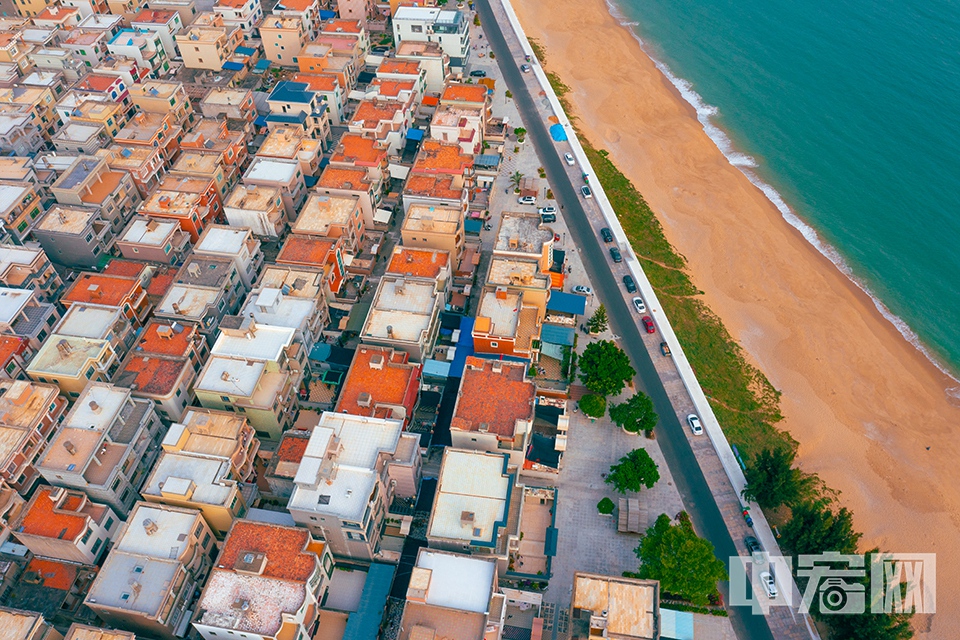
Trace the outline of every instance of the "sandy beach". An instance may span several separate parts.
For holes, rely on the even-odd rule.
[[[613,18],[602,0],[513,0],[526,33],[545,45],[548,70],[556,72],[572,90],[568,96],[581,130],[595,146],[609,150],[614,161],[639,189],[661,220],[670,241],[686,257],[695,283],[706,292],[706,299],[753,361],[782,393],[783,426],[800,442],[799,463],[841,492],[840,502],[854,511],[858,529],[864,532],[862,547],[878,546],[890,552],[937,552],[938,614],[917,619],[918,638],[946,638],[960,628],[960,609],[953,602],[960,587],[960,445],[954,432],[960,421],[960,408],[944,392],[957,383],[941,373],[879,314],[871,300],[791,227],[767,198],[725,158],[703,130],[693,110],[644,53],[632,35]]]

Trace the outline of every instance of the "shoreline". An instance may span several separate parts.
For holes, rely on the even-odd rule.
[[[873,298],[812,244],[708,135],[697,110],[643,49],[639,37],[601,0],[590,2],[523,0],[513,5],[527,33],[546,49],[546,67],[572,89],[566,96],[582,133],[596,148],[604,150],[647,200],[663,226],[667,239],[688,261],[688,274],[705,293],[701,298],[720,317],[747,357],[780,391],[784,419],[778,426],[799,441],[798,464],[841,492],[840,503],[854,511],[856,528],[864,533],[862,548],[877,546],[892,552],[937,552],[942,594],[960,586],[960,556],[952,544],[960,535],[960,477],[954,460],[960,450],[951,433],[960,416],[960,408],[949,392],[957,383],[914,345],[885,317]],[[943,600],[939,615],[914,618],[918,637],[941,637],[946,630],[960,626],[960,612],[948,611]],[[600,52],[588,42],[605,42]]]
[[[756,171],[758,165],[752,156],[737,149],[727,132],[713,122],[712,118],[719,112],[719,108],[706,102],[689,81],[675,74],[668,65],[651,53],[640,36],[633,28],[639,24],[626,18],[613,0],[604,0],[607,9],[613,19],[634,38],[640,48],[673,88],[675,94],[690,106],[691,113],[703,126],[705,134],[710,138],[732,166],[738,169],[780,212],[785,221],[799,233],[801,237],[838,270],[875,306],[878,313],[895,328],[902,338],[913,346],[954,385],[951,396],[960,402],[960,371],[947,360],[938,356],[920,337],[905,320],[893,312],[854,271],[840,251],[824,239],[814,226],[803,219],[786,201],[777,188],[768,182]]]

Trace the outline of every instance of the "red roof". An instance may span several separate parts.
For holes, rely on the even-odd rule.
[[[389,349],[370,347],[362,347],[357,350],[346,379],[341,389],[336,411],[354,415],[387,418],[395,417],[390,407],[377,407],[377,405],[404,406],[408,417],[411,413],[416,399],[415,389],[419,386],[420,372],[420,365],[408,363],[409,356],[406,352],[393,351]],[[366,406],[360,405],[360,397],[364,394],[368,395]],[[374,359],[379,360],[379,366],[375,368]]]
[[[144,263],[120,259],[112,259],[106,266],[102,273],[108,275],[128,277],[135,277],[139,278],[147,267]]]
[[[102,92],[106,92],[120,80],[120,76],[115,76],[104,74],[90,73],[74,87],[77,89],[82,89]]]
[[[340,163],[349,163],[361,166],[377,166],[387,156],[387,150],[379,147],[376,139],[365,137],[356,133],[347,132],[341,138],[331,158],[331,162]]]
[[[338,80],[337,75],[320,73],[306,73],[298,72],[293,76],[292,81],[306,83],[311,91],[334,91],[338,84]]]
[[[136,349],[146,354],[160,354],[174,356],[187,356],[191,351],[196,328],[191,325],[178,324],[176,331],[172,327],[172,322],[156,319],[152,319],[143,331],[137,344]]]
[[[445,251],[413,249],[405,247],[399,247],[395,252],[387,269],[387,273],[402,275],[432,278],[436,278],[448,264],[449,258],[449,253]]]
[[[521,363],[489,360],[468,356],[460,385],[460,395],[450,427],[466,431],[479,431],[482,424],[486,424],[490,433],[509,438],[514,436],[517,419],[532,419],[535,385],[530,381],[524,379],[525,365]],[[502,368],[500,374],[492,370],[496,364]]]
[[[119,306],[125,301],[132,297],[140,285],[139,279],[135,277],[124,277],[102,274],[82,273],[61,299],[65,302],[79,302],[99,304],[109,306]]]
[[[274,456],[280,460],[287,462],[299,463],[302,459],[306,448],[309,442],[309,438],[301,437],[287,437],[290,436],[298,436],[307,432],[299,431],[291,431],[284,434]]]
[[[278,263],[284,262],[320,266],[325,265],[335,243],[320,238],[291,234],[282,247],[276,259]]]
[[[148,296],[154,297],[158,299],[162,298],[175,281],[177,276],[177,270],[173,269],[166,269],[155,272],[150,283],[147,288]]]
[[[166,396],[173,391],[183,371],[190,366],[190,361],[185,357],[166,358],[155,355],[138,355],[130,358],[118,375],[116,383],[146,394],[161,396]]]
[[[366,170],[358,167],[343,167],[328,165],[321,174],[317,184],[319,188],[352,190],[359,191],[367,191],[370,182],[367,176]]]
[[[332,19],[323,26],[322,32],[327,33],[336,33],[340,32],[347,33],[356,33],[358,34],[363,30],[359,20],[339,19]]]
[[[23,352],[28,343],[28,339],[14,336],[2,336],[0,339],[0,367],[5,366],[15,354]]]
[[[265,577],[295,581],[306,582],[314,572],[317,562],[316,554],[305,551],[309,538],[308,530],[245,520],[236,520],[225,541],[216,566],[226,569],[232,569],[245,553],[263,553],[267,558],[262,574]]]
[[[34,557],[26,567],[25,572],[32,572],[37,574],[43,579],[42,586],[63,591],[70,591],[76,581],[78,569],[81,565]]]
[[[420,62],[394,59],[384,59],[378,68],[377,73],[382,73],[408,75],[420,75]]]
[[[77,510],[83,506],[85,501],[81,497],[72,494],[67,497],[58,508],[51,495],[56,490],[52,487],[42,487],[37,491],[27,509],[17,531],[30,535],[68,540],[74,540],[85,531],[88,521],[88,515]]]
[[[484,103],[487,95],[487,89],[484,85],[455,83],[447,85],[442,95],[441,101],[465,102],[476,103]]]
[[[460,146],[455,143],[447,143],[436,140],[430,139],[424,141],[414,163],[413,171],[419,171],[431,173],[448,173],[458,175],[462,175],[466,169],[473,166],[473,156],[462,153]]]

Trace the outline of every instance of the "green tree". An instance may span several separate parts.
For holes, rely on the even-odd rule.
[[[578,404],[583,413],[589,417],[594,418],[602,418],[606,411],[606,398],[600,395],[594,394],[587,394],[581,398]]]
[[[605,340],[588,344],[579,360],[580,379],[588,389],[595,393],[606,396],[619,394],[624,388],[627,382],[635,376],[636,372],[631,365],[625,352],[612,341]]]
[[[610,467],[610,471],[604,480],[613,486],[616,491],[622,494],[629,492],[639,492],[643,487],[650,488],[660,479],[658,466],[644,449],[635,449],[620,459],[619,463]]]
[[[609,497],[605,497],[600,500],[597,506],[598,512],[601,514],[607,515],[613,513],[615,508],[615,504]]]
[[[519,142],[523,142],[524,139],[527,132],[523,127],[514,127],[514,133],[517,138]]]
[[[789,506],[795,505],[805,498],[812,498],[820,484],[818,478],[814,475],[806,474],[793,466],[795,451],[785,448],[763,449],[751,462],[745,471],[747,485],[743,491],[745,499],[756,501],[762,508],[772,509],[785,504]]]
[[[614,423],[632,433],[637,433],[641,431],[648,433],[653,430],[658,420],[651,398],[642,392],[638,392],[623,403],[615,404],[610,407],[610,416]]]
[[[832,614],[825,615],[819,611],[819,598],[815,598],[811,604],[811,611],[830,627],[833,637],[849,640],[907,640],[914,636],[910,623],[913,613],[897,613],[875,614],[870,611],[870,602],[867,603],[867,609],[864,613],[850,614]],[[870,567],[876,556],[881,555],[877,548],[865,553],[865,566]],[[855,581],[863,585],[865,594],[870,594],[869,573]],[[901,598],[906,592],[906,585],[902,585]]]
[[[524,180],[524,175],[520,171],[516,171],[510,175],[510,184],[516,189],[518,189],[520,184]]]
[[[591,333],[601,333],[608,328],[608,317],[604,305],[600,304],[597,309],[588,321],[586,326]]]
[[[808,554],[817,554],[829,551],[845,554],[855,554],[861,534],[855,531],[851,512],[844,507],[835,512],[825,499],[800,503],[792,508],[792,518],[781,528],[782,540],[781,544],[797,555]]]
[[[713,544],[697,536],[688,517],[681,517],[677,525],[671,525],[670,518],[665,514],[660,514],[653,527],[647,530],[636,552],[641,561],[639,578],[659,580],[663,593],[684,599],[696,605],[706,605],[717,592],[717,583],[727,577],[724,564],[715,557]]]

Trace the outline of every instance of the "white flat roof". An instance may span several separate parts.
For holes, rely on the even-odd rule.
[[[429,328],[434,309],[438,303],[438,296],[433,282],[391,277],[387,276],[382,278],[372,306],[362,331],[362,336],[367,336],[413,342],[418,342],[423,332]],[[393,332],[391,339],[386,332],[389,326]]]
[[[70,305],[56,329],[56,334],[94,339],[104,339],[121,315],[121,309],[116,307],[109,307],[79,303]]]
[[[299,167],[299,162],[295,160],[291,160],[273,159],[258,157],[253,162],[244,177],[246,179],[268,182],[288,183],[293,178],[295,173]]]
[[[266,310],[266,306],[261,306],[260,298],[251,293],[241,315],[252,316],[258,324],[258,326],[269,325],[294,329],[300,329],[304,322],[314,314],[317,304],[314,299],[289,296],[283,296],[279,301],[274,312]],[[270,288],[263,291],[271,291]]]
[[[0,184],[0,212],[4,212],[17,203],[23,198],[26,192],[33,187],[5,184]]]
[[[280,358],[283,350],[293,343],[295,330],[288,327],[282,327],[266,325],[257,325],[252,337],[240,337],[229,335],[221,332],[211,351],[211,355],[228,356],[235,356],[273,362],[277,362]]]
[[[225,506],[233,492],[233,482],[223,482],[229,479],[231,471],[229,458],[213,458],[169,452],[163,452],[142,490],[143,495],[162,496],[161,483],[163,492],[184,495],[189,490],[191,482],[195,486],[191,502]]]
[[[275,636],[283,624],[282,614],[295,615],[306,599],[306,584],[256,575],[249,575],[226,570],[214,569],[207,583],[199,606],[204,612],[198,623],[224,629],[230,629],[270,637]],[[239,600],[247,601],[247,606],[239,610],[234,604]]]
[[[511,477],[505,474],[505,459],[503,455],[452,449],[447,449],[444,454],[433,512],[428,525],[428,537],[468,541],[495,542],[495,524],[505,522],[510,491]],[[463,513],[473,514],[470,519],[464,519]]]
[[[427,604],[465,611],[488,614],[489,605],[494,586],[495,560],[458,554],[445,553],[422,549],[418,557],[416,568],[429,570],[429,582],[425,598]],[[414,568],[414,576],[418,572]]]
[[[11,324],[17,315],[26,305],[35,293],[31,290],[0,287],[0,323]]]
[[[180,564],[178,560],[149,557],[140,553],[123,552],[115,547],[109,554],[88,593],[86,601],[130,611],[156,616],[166,597]],[[140,527],[140,519],[128,524]],[[164,549],[158,545],[155,550]]]
[[[119,241],[155,246],[159,246],[163,244],[171,233],[180,227],[178,222],[138,218],[133,220],[124,232]]]
[[[165,560],[178,558],[185,550],[189,544],[200,512],[193,509],[184,509],[138,502],[128,518],[123,532],[115,542],[114,551],[121,551],[146,557],[160,558]],[[144,524],[148,519],[158,527],[150,534]]]
[[[252,396],[265,369],[265,363],[261,361],[222,357],[211,355],[204,370],[195,384],[195,389],[217,393],[247,397]]]
[[[221,254],[235,255],[239,253],[251,231],[246,228],[236,228],[210,227],[194,248],[199,251]]]
[[[223,292],[221,289],[199,287],[187,285],[173,285],[157,307],[155,312],[173,315],[181,314],[187,317],[200,318],[205,312],[208,306],[215,304],[217,300]],[[178,305],[179,312],[175,311],[173,307],[174,302]]]

